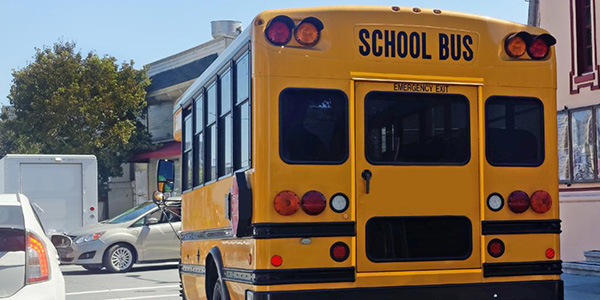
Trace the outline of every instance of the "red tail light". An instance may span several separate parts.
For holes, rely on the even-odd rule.
[[[530,44],[528,48],[528,53],[531,58],[536,60],[540,60],[546,58],[550,51],[550,47],[556,44],[556,39],[548,34],[543,34],[534,38]]]
[[[301,207],[307,214],[312,215],[317,215],[324,211],[326,204],[326,200],[323,194],[317,191],[312,191],[307,192],[303,196],[301,202]]]
[[[278,267],[282,265],[283,261],[282,257],[278,255],[275,255],[271,257],[271,264],[276,267]]]
[[[43,242],[33,234],[29,232],[28,236],[27,247],[27,262],[26,260],[27,268],[26,272],[27,276],[27,282],[31,283],[49,280],[49,263],[46,248]]]
[[[488,253],[493,257],[497,258],[503,255],[505,251],[505,246],[503,242],[499,239],[492,239],[488,244]]]
[[[265,30],[265,34],[268,41],[275,45],[280,46],[287,44],[291,39],[292,34],[292,30],[294,27],[294,23],[292,19],[286,16],[281,15],[272,19],[267,26]]]
[[[529,197],[526,192],[518,190],[511,193],[508,198],[508,206],[511,211],[515,213],[522,213],[526,211],[529,207],[530,205],[530,201]]]
[[[299,208],[299,199],[297,195],[293,192],[289,191],[282,191],[275,197],[274,204],[275,209],[280,215],[287,216],[294,214]]]
[[[545,252],[545,254],[546,258],[551,259],[553,259],[555,256],[555,250],[551,248],[548,248]]]
[[[544,40],[543,40],[539,38],[535,38],[529,47],[528,50],[529,55],[534,59],[542,59],[546,57],[549,51],[549,47]]]
[[[340,262],[345,261],[349,256],[349,248],[345,243],[341,242],[336,242],[338,243],[333,244],[330,250],[330,254],[333,260]]]
[[[552,205],[552,199],[549,193],[545,191],[537,191],[532,194],[531,199],[531,209],[538,213],[544,213],[550,210],[550,209]]]

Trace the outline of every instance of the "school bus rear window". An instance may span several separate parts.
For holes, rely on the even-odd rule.
[[[543,106],[540,100],[533,98],[499,97],[492,97],[487,100],[485,109],[486,119],[486,154],[488,162],[493,165],[500,166],[538,166],[542,164],[544,159],[543,116]]]
[[[443,164],[462,165],[468,162],[470,155],[469,124],[469,102],[463,95],[432,94],[393,92],[376,92],[368,93],[365,100],[366,122],[366,158],[373,164],[407,164],[411,165],[436,164]]]
[[[380,217],[369,220],[366,225],[367,243],[367,255],[371,261],[378,262],[405,261],[457,260],[463,260],[468,258],[472,251],[472,235],[471,223],[468,218],[460,216],[432,216],[430,217]]]
[[[286,163],[309,164],[337,164],[342,163],[348,158],[348,102],[345,94],[338,90],[289,88],[283,91],[280,97],[280,156]]]

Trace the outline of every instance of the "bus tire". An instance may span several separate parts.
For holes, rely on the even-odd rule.
[[[214,286],[212,297],[212,300],[224,300],[224,298],[222,294],[222,290],[221,283],[219,280],[217,280]]]

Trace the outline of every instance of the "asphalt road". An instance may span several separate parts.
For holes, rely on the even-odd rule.
[[[179,280],[176,263],[169,264],[137,265],[130,272],[113,274],[105,271],[91,272],[77,266],[61,266],[66,284],[67,300],[132,300],[141,299],[172,300],[179,299]],[[565,283],[565,300],[600,300],[600,277],[563,274],[562,278]]]
[[[128,273],[109,273],[103,270],[95,272],[90,272],[79,266],[60,266],[65,279],[67,300],[128,300],[141,299],[148,300],[152,299],[169,300],[181,299],[179,296],[179,280],[177,268],[177,263],[171,264],[137,265]]]

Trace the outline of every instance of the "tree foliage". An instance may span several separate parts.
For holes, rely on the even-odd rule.
[[[105,187],[109,177],[122,175],[121,164],[127,161],[134,151],[144,150],[150,148],[150,137],[141,121],[144,117],[146,104],[145,100],[146,88],[150,82],[145,70],[135,70],[133,62],[118,64],[116,58],[109,56],[100,57],[94,51],[84,55],[76,49],[76,43],[59,41],[51,47],[45,47],[36,51],[33,62],[21,70],[13,70],[13,80],[8,98],[13,107],[16,118],[5,119],[0,126],[0,154],[15,153],[60,154],[92,154],[97,156],[100,186]]]

